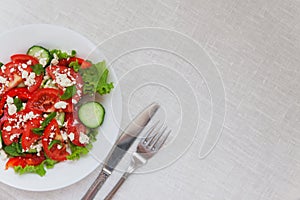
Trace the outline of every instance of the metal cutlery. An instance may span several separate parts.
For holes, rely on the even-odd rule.
[[[112,198],[121,186],[129,176],[131,174],[138,168],[146,164],[148,160],[154,156],[163,145],[167,139],[171,132],[172,131],[166,131],[167,127],[161,127],[157,129],[158,123],[156,123],[149,131],[147,135],[144,139],[140,141],[137,147],[136,152],[134,152],[132,156],[130,165],[126,172],[124,173],[118,182],[106,197],[105,200],[111,200]]]
[[[128,126],[122,133],[114,145],[107,157],[102,168],[101,172],[96,179],[84,196],[81,200],[90,200],[94,198],[99,190],[116,167],[135,140],[145,127],[156,112],[160,106],[156,103],[152,103],[137,116]]]

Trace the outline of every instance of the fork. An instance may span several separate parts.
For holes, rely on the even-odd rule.
[[[105,200],[111,200],[112,198],[125,181],[129,176],[131,174],[138,168],[146,164],[148,160],[154,156],[163,145],[167,139],[171,132],[171,130],[169,130],[166,134],[167,127],[163,127],[163,125],[162,125],[157,129],[159,122],[157,122],[148,132],[145,138],[140,141],[135,152],[133,153],[130,164],[127,170],[122,176],[118,182],[110,192],[105,198]]]

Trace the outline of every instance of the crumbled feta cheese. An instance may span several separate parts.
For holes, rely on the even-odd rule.
[[[47,58],[40,58],[39,61],[39,62],[44,68],[47,64]]]
[[[10,71],[10,73],[13,73],[15,70],[15,68],[11,68]]]
[[[17,107],[13,104],[8,104],[8,114],[11,115],[15,114],[17,111]]]
[[[8,104],[13,104],[14,102],[13,98],[9,96],[7,96],[7,101],[6,99],[7,103]]]
[[[57,55],[57,54],[54,53],[53,56],[54,57],[51,61],[52,66],[53,65],[57,65],[59,63],[59,59]]]
[[[68,136],[66,132],[61,130],[60,132],[63,140],[66,141],[68,138]]]
[[[26,64],[28,65],[32,65],[32,61],[30,60],[28,60]]]
[[[26,69],[27,67],[28,66],[24,63],[20,65],[22,66],[22,68]]]
[[[12,141],[16,138],[18,138],[20,134],[16,133],[17,134],[12,134],[10,137],[10,141]]]
[[[24,83],[26,86],[33,86],[31,85],[35,84],[36,81],[35,80],[36,74],[34,72],[30,72]],[[23,73],[22,74],[23,76]]]
[[[68,136],[71,142],[72,141],[73,141],[75,137],[74,133],[71,132]]]
[[[31,144],[30,149],[36,149],[37,151],[37,155],[40,156],[40,152],[42,151],[42,144],[40,141],[38,144],[32,145]]]
[[[5,73],[6,67],[4,64],[1,68],[2,73]]]
[[[49,138],[54,138],[55,133],[53,132],[51,132],[49,136]]]
[[[57,83],[63,87],[68,87],[73,85],[77,82],[75,82],[68,78],[67,74],[61,74],[57,72],[55,74],[55,79]]]
[[[62,146],[58,144],[57,147],[57,149],[61,149],[62,147]]]
[[[43,51],[44,50],[41,50],[37,52],[34,54],[34,57],[38,57],[36,58],[40,57]]]
[[[29,73],[25,70],[23,70],[22,73],[22,77],[23,79],[27,78]]]
[[[75,104],[79,103],[74,99],[72,99],[72,103]]]
[[[81,132],[80,131],[79,142],[82,144],[87,144],[89,141],[89,137],[85,134]]]
[[[0,83],[5,84],[7,80],[7,79],[1,76],[0,77]]]
[[[57,109],[61,109],[59,108],[64,109],[68,106],[67,105],[69,104],[63,101],[60,101],[56,103],[55,102],[54,107]]]
[[[3,127],[3,130],[10,131],[12,130],[11,126],[6,126],[8,127]]]

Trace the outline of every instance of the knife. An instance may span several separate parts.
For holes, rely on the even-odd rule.
[[[145,127],[156,112],[160,106],[156,103],[153,103],[146,108],[132,121],[130,123],[117,140],[106,158],[101,172],[96,179],[84,196],[81,200],[93,200],[99,190],[116,167],[135,140]]]

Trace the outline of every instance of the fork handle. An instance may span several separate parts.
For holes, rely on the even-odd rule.
[[[128,177],[130,174],[131,173],[125,172],[122,177],[121,177],[117,183],[107,196],[106,196],[104,200],[111,200],[116,193]]]

